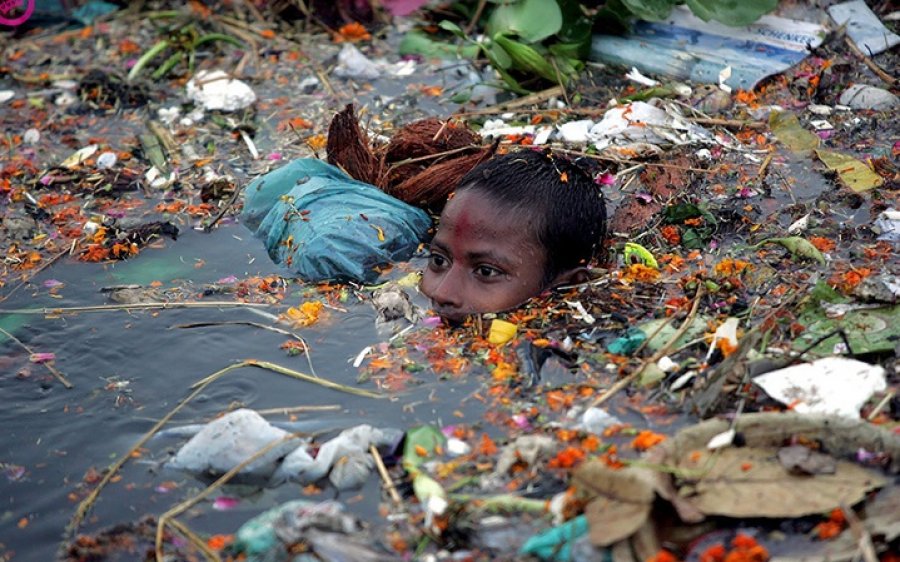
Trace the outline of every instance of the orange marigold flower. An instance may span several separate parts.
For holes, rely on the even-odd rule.
[[[816,248],[822,252],[828,252],[833,251],[836,247],[836,243],[832,240],[822,237],[812,237],[808,239]]]
[[[650,558],[648,558],[646,562],[679,562],[679,560],[674,554],[669,551],[665,550],[660,550],[657,554]]]
[[[313,135],[306,139],[306,143],[312,151],[317,151],[321,150],[325,148],[327,144],[327,137],[323,134],[316,134],[318,135]]]
[[[751,267],[752,267],[750,263],[742,260],[729,259],[725,259],[715,265],[714,272],[717,276],[727,277],[738,274]]]
[[[631,264],[626,267],[623,276],[623,278],[630,281],[653,282],[659,278],[660,272],[656,269],[640,264]]]
[[[673,225],[666,225],[661,228],[660,232],[662,236],[668,243],[672,245],[676,245],[680,244],[681,240],[681,235],[679,230],[677,226]]]
[[[559,452],[555,458],[550,460],[548,464],[549,468],[571,468],[583,461],[586,455],[582,449],[570,446]]]
[[[219,551],[223,549],[232,543],[234,539],[234,535],[226,535],[218,534],[210,537],[207,541],[207,546],[211,549],[215,551]]]
[[[632,447],[638,450],[644,451],[660,443],[665,440],[665,436],[648,430],[642,430],[634,439],[631,444]]]
[[[357,42],[370,40],[371,36],[364,26],[361,23],[353,22],[344,25],[338,29],[338,33],[333,38],[335,43],[349,42],[353,43]]]
[[[699,562],[724,562],[726,554],[726,550],[723,544],[719,543],[708,548],[699,555]]]
[[[485,456],[492,456],[497,454],[498,450],[496,445],[489,435],[485,434],[482,434],[481,441],[478,447],[478,454]]]

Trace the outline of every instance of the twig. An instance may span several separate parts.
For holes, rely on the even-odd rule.
[[[766,174],[767,169],[773,158],[773,153],[769,153],[764,160],[760,166],[757,173],[757,178],[761,179],[765,177],[765,172]]]
[[[73,386],[60,371],[47,362],[40,363],[45,367],[68,389],[74,388]],[[5,335],[31,355],[36,354],[32,349],[17,338],[13,334],[0,327],[0,333]]]
[[[633,160],[625,159],[609,156],[605,156],[597,154],[592,154],[577,150],[560,148],[553,148],[555,152],[589,158],[602,161],[613,162],[625,165],[640,165],[654,167],[658,167],[703,173],[717,173],[717,169],[709,169],[679,166],[664,163],[648,162],[640,162]]]
[[[697,124],[712,126],[720,126],[730,128],[747,128],[756,130],[766,128],[768,124],[757,121],[750,121],[731,119],[695,117],[687,119]]]
[[[853,535],[857,542],[857,548],[862,557],[865,562],[878,562],[878,557],[876,553],[869,533],[860,521],[855,512],[842,502],[840,507],[843,513]]]
[[[341,406],[336,404],[334,405],[313,405],[275,408],[256,410],[257,413],[263,416],[270,415],[276,415],[280,414],[285,415],[297,413],[331,411],[341,410]]]
[[[227,213],[229,209],[233,207],[240,195],[243,189],[243,185],[239,186],[235,186],[233,195],[228,202],[219,212],[216,217],[214,217],[212,221],[204,227],[204,232],[209,233],[212,229]]]
[[[376,467],[391,498],[398,508],[403,508],[403,501],[397,490],[395,485],[388,472],[385,466],[382,458],[376,447],[374,445],[370,445],[370,452],[375,462]]]
[[[865,64],[883,81],[892,87],[898,85],[898,79],[892,76],[880,67],[857,46],[854,43],[849,37],[845,37],[845,42],[853,53],[862,59]]]
[[[45,263],[33,271],[27,278],[23,280],[8,293],[0,298],[0,303],[8,299],[23,286],[32,280],[40,273],[53,264],[70,251],[67,249],[58,253]]]
[[[101,305],[78,307],[42,308],[22,309],[0,309],[0,314],[35,314],[50,315],[87,312],[101,312],[123,310],[141,310],[164,309],[197,308],[255,308],[268,307],[268,304],[260,303],[247,303],[220,301],[201,302],[188,301],[190,302],[160,302],[110,305]]]
[[[300,434],[292,434],[271,442],[237,465],[223,475],[205,489],[193,497],[175,506],[163,514],[158,521],[155,546],[155,554],[157,562],[164,561],[162,545],[163,533],[166,524],[171,524],[171,520],[192,507],[228,482],[236,475],[247,466],[260,458],[271,450],[287,441],[299,438]]]
[[[890,390],[884,397],[873,409],[867,417],[867,421],[871,421],[875,419],[880,413],[890,402],[896,394],[896,390]]]
[[[417,162],[431,160],[463,152],[472,150],[479,147],[471,145],[469,146],[459,147],[434,154],[405,159],[391,164],[391,168],[395,168],[404,165]]]
[[[304,347],[304,353],[310,368],[312,375],[318,378],[318,376],[313,365],[309,349],[309,345],[303,337],[293,332],[272,326],[249,321],[226,321],[222,322],[200,322],[176,325],[172,328],[184,329],[224,325],[246,325],[270,331],[291,337],[296,340],[302,343]]]
[[[231,365],[228,369],[234,369],[246,367],[257,367],[261,369],[271,371],[328,388],[360,396],[371,398],[384,398],[384,395],[365,390],[344,385],[330,381],[326,379],[314,377],[310,375],[281,366],[270,362],[248,359]],[[224,374],[224,370],[196,382],[191,388],[198,387],[209,383]]]
[[[549,99],[564,94],[562,86],[555,86],[545,90],[520,97],[516,99],[476,111],[478,112],[460,113],[455,115],[487,114],[498,113],[506,113],[513,109],[536,104]]]
[[[474,13],[471,19],[466,26],[464,30],[466,35],[472,34],[471,33],[481,16],[487,4],[487,0],[479,0],[478,4]]]
[[[692,323],[697,311],[704,292],[701,285],[696,295],[692,307],[685,320],[666,343],[659,350],[646,360],[633,372],[616,383],[600,396],[591,403],[590,407],[597,407],[605,402],[614,395],[626,387],[638,377],[649,364],[656,362],[667,353],[669,348],[676,343],[688,329]]]
[[[180,533],[203,554],[208,562],[221,562],[221,559],[218,554],[214,551],[201,539],[184,524],[179,521],[173,519],[167,523],[174,528]]]

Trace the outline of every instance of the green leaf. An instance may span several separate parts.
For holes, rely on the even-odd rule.
[[[589,56],[592,38],[592,30],[594,23],[593,17],[588,17],[581,8],[579,0],[557,0],[562,14],[563,26],[557,34],[560,44],[565,46],[563,52],[557,53],[561,56],[566,56],[583,60]]]
[[[685,0],[687,4],[694,14],[705,21],[715,20],[730,26],[743,26],[751,24],[764,15],[777,7],[777,0]]]
[[[404,445],[404,450],[402,459],[402,463],[407,472],[415,469],[424,462],[431,456],[435,455],[435,448],[439,446],[443,446],[445,442],[445,438],[442,432],[434,426],[426,425],[422,425],[409,430],[406,435]],[[424,450],[428,456],[423,456],[419,454],[419,450]]]
[[[501,46],[494,42],[492,42],[487,48],[490,53],[489,58],[493,66],[506,70],[512,67],[513,62],[508,53]]]
[[[822,265],[826,265],[826,260],[819,250],[809,241],[801,237],[793,236],[795,237],[773,238],[762,241],[754,246],[754,249],[766,244],[778,244],[789,250],[794,257],[803,258],[816,261]]]
[[[470,101],[472,96],[472,88],[467,88],[467,89],[459,91],[454,94],[448,99],[453,103],[462,104],[466,103]]]
[[[465,33],[461,27],[455,23],[448,20],[442,20],[438,25],[440,28],[450,32],[454,35],[461,39],[466,39],[467,37]]]
[[[597,12],[594,19],[594,30],[604,33],[613,34],[624,34],[631,31],[631,20],[634,16],[629,9],[623,4],[622,0],[608,0]]]
[[[675,0],[621,0],[623,5],[632,13],[639,18],[650,21],[659,21],[665,19],[670,13],[675,4]]]
[[[508,55],[514,68],[530,74],[539,76],[551,82],[557,82],[558,79],[556,71],[545,55],[539,52],[531,46],[511,39],[502,35],[496,35],[494,39],[495,44],[499,45]]]
[[[487,24],[487,30],[490,37],[499,34],[516,34],[528,43],[536,43],[559,32],[563,26],[562,13],[559,6],[555,0],[524,0],[518,3],[498,5],[491,14]]]
[[[455,59],[460,58],[474,59],[477,55],[479,49],[477,45],[469,44],[460,47],[443,41],[435,41],[421,31],[415,30],[407,33],[402,39],[398,48],[400,55],[420,55],[427,58]]]

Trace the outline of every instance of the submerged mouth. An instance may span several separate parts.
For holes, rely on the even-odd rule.
[[[456,311],[451,311],[435,307],[434,312],[439,316],[450,326],[454,327],[462,325],[470,317],[471,313]]]

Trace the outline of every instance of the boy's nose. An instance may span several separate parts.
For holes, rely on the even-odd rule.
[[[423,283],[423,291],[434,303],[438,307],[442,309],[457,309],[461,308],[463,291],[455,267],[451,269],[431,283]]]

